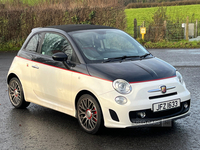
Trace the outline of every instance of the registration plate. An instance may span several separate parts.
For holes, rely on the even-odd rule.
[[[158,103],[153,104],[153,111],[156,112],[160,111],[167,110],[175,108],[180,107],[180,99],[177,99],[168,101],[164,102]]]

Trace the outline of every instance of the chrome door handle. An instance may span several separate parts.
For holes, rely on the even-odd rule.
[[[40,68],[37,66],[32,66],[33,68],[38,69]]]

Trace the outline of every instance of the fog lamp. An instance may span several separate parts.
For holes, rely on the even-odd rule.
[[[188,103],[186,103],[188,102],[184,103],[184,108],[188,108]]]
[[[146,117],[146,113],[143,111],[144,112],[139,112],[137,113],[139,117],[144,118]]]

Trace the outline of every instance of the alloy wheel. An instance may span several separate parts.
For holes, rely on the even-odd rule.
[[[20,104],[21,100],[21,90],[20,86],[18,82],[14,80],[13,79],[9,85],[9,93],[10,99],[12,103],[12,104],[16,106]]]
[[[88,98],[84,98],[83,100],[82,98],[78,106],[78,118],[82,127],[86,130],[88,131],[92,131],[96,127],[98,120],[97,108],[96,108],[95,104],[92,100]]]

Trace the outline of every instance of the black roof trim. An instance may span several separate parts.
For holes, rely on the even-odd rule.
[[[112,27],[107,26],[95,25],[81,24],[72,24],[68,25],[64,25],[50,26],[44,28],[53,28],[62,30],[66,32],[70,32],[74,31],[83,30],[98,29],[117,29]]]

